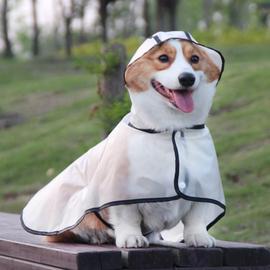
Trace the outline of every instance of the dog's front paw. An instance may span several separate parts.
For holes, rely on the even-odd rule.
[[[148,239],[141,235],[127,235],[125,236],[121,236],[117,238],[116,239],[116,246],[120,248],[132,248],[145,247],[149,246],[149,244]]]
[[[190,232],[185,234],[184,239],[187,246],[200,247],[214,247],[215,245],[215,238],[209,235],[207,231],[199,231],[197,232]]]

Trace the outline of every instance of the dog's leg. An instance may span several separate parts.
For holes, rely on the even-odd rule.
[[[110,223],[113,225],[114,229],[116,242],[116,246],[120,248],[129,248],[144,247],[149,245],[147,238],[142,235],[141,226],[141,216],[138,210],[137,205],[127,205],[125,206],[114,206],[109,209],[110,213]]]
[[[211,247],[215,246],[215,239],[211,236],[209,234],[206,229],[206,225],[204,221],[204,216],[206,212],[207,214],[208,207],[207,203],[202,203],[194,202],[191,208],[191,209],[182,220],[184,225],[184,238],[186,245],[198,247],[198,246],[205,247]]]

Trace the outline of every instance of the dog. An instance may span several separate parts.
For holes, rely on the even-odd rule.
[[[124,76],[132,103],[131,113],[122,120],[109,137],[93,148],[66,170],[33,198],[22,213],[22,222],[25,229],[31,233],[46,235],[48,241],[81,241],[92,244],[115,243],[118,248],[129,248],[146,247],[150,244],[174,245],[162,239],[161,232],[175,227],[181,221],[184,226],[183,236],[186,246],[215,247],[215,239],[208,233],[208,229],[225,214],[225,202],[214,149],[209,131],[204,125],[210,110],[217,85],[223,70],[224,59],[220,53],[196,42],[189,33],[177,31],[175,32],[158,32],[145,42],[134,55],[127,67]],[[48,200],[53,200],[51,208],[57,210],[48,210]],[[89,197],[93,198],[94,203],[89,203]],[[93,183],[88,179],[96,179]]]

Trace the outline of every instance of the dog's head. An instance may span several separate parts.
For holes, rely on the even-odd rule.
[[[158,44],[152,42],[149,46],[149,39],[138,49],[127,68],[125,74],[125,80],[131,97],[133,113],[137,115],[148,126],[155,129],[171,129],[187,127],[197,124],[201,124],[205,122],[211,106],[217,83],[221,75],[223,68],[223,57],[216,51],[203,46],[195,42],[191,39],[183,38],[183,32],[173,32],[178,34],[176,37],[166,38],[166,33],[162,32],[164,41],[159,40]],[[148,42],[147,46],[143,45]]]

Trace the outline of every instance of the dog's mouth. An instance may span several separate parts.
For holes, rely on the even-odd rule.
[[[189,113],[193,111],[194,107],[193,99],[192,96],[193,90],[189,89],[171,89],[167,88],[159,82],[153,79],[152,81],[151,79],[151,83],[153,87],[158,93],[167,98],[172,105],[178,109],[185,113]]]

